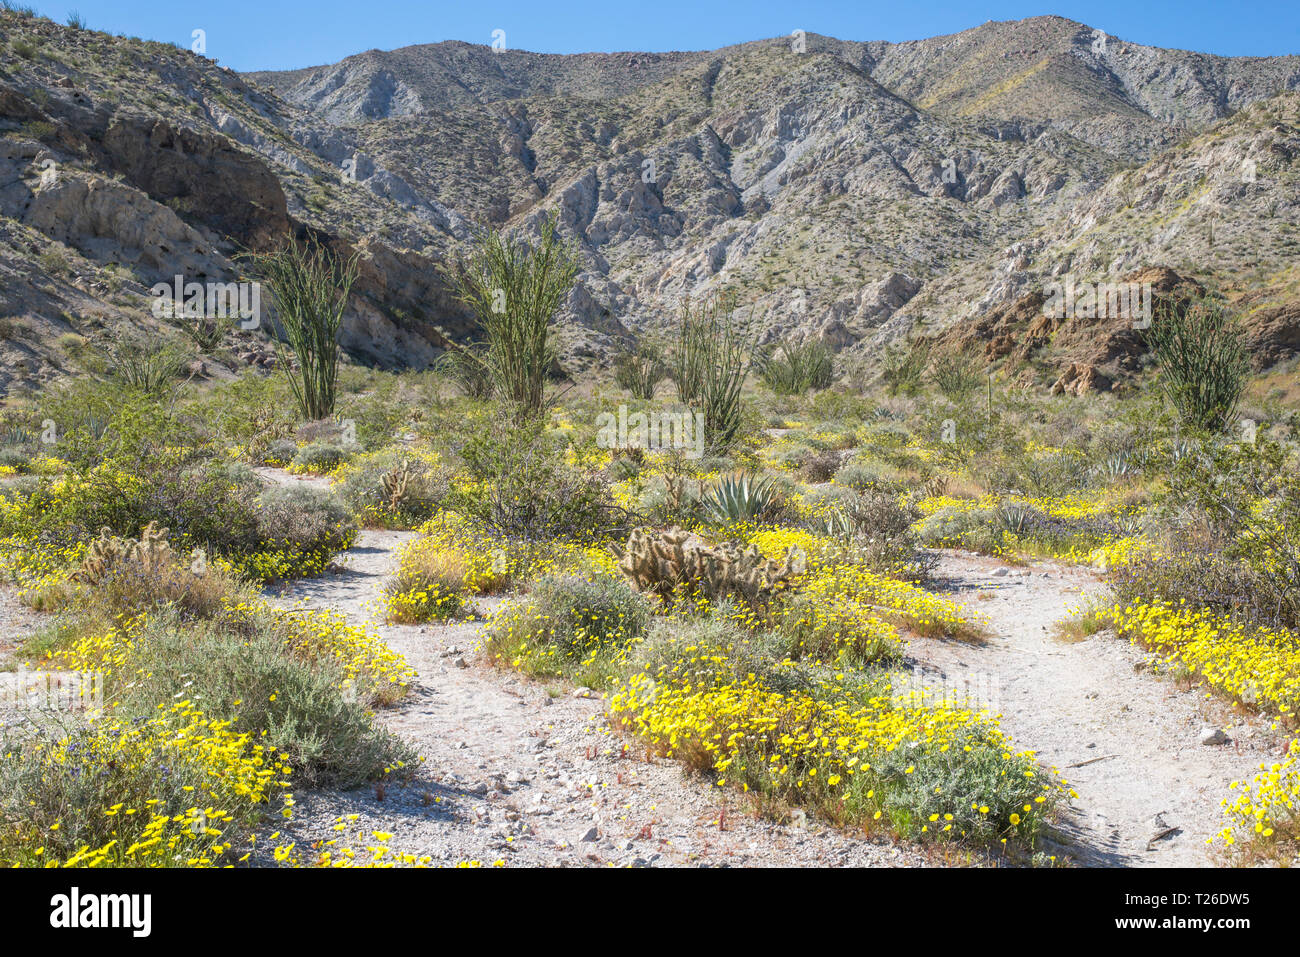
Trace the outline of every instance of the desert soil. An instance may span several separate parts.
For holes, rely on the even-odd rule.
[[[424,759],[411,785],[372,789],[296,793],[295,817],[276,842],[297,841],[299,848],[338,836],[332,829],[338,816],[360,815],[348,828],[391,832],[393,849],[431,857],[438,864],[479,861],[485,864],[587,866],[917,866],[929,858],[919,850],[887,839],[854,836],[808,821],[780,824],[746,814],[732,794],[685,776],[677,763],[653,757],[613,733],[603,719],[604,702],[598,695],[566,685],[540,683],[494,667],[477,646],[481,620],[422,626],[384,625],[379,602],[385,579],[397,566],[399,549],[414,533],[370,530],[361,532],[354,547],[343,557],[344,570],[272,591],[271,598],[282,605],[335,610],[375,631],[388,646],[404,655],[418,675],[410,694],[395,707],[377,712],[377,720],[411,743]],[[495,602],[479,601],[479,617],[489,613]],[[295,480],[281,472],[266,478],[282,482]]]
[[[557,682],[538,682],[492,666],[478,646],[478,629],[495,600],[479,601],[476,619],[443,625],[405,626],[382,623],[381,594],[411,532],[366,530],[330,574],[267,591],[278,605],[334,610],[373,630],[418,672],[411,693],[395,707],[379,711],[376,719],[413,745],[422,758],[410,784],[353,790],[298,792],[295,814],[276,843],[294,841],[305,852],[312,842],[340,837],[332,830],[339,816],[358,815],[348,828],[392,832],[391,847],[445,863],[597,866],[922,866],[970,859],[887,839],[845,833],[802,818],[781,823],[749,814],[735,797],[626,741],[607,727],[601,696]],[[1058,770],[1078,793],[1044,847],[1060,861],[1091,866],[1212,865],[1206,839],[1220,827],[1220,803],[1231,781],[1249,777],[1285,745],[1263,718],[1243,715],[1202,692],[1148,673],[1149,656],[1106,631],[1077,642],[1057,637],[1052,626],[1102,585],[1089,571],[1042,562],[1022,569],[964,552],[942,554],[936,587],[984,618],[989,636],[982,643],[910,637],[907,663],[918,686],[965,696],[997,713],[1016,744]],[[37,620],[13,599],[12,591],[0,591],[0,634],[12,643]],[[266,481],[322,483],[263,468]],[[1225,730],[1228,744],[1200,744],[1205,728]]]
[[[1055,767],[1079,794],[1062,816],[1055,854],[1091,866],[1207,866],[1215,862],[1205,841],[1223,826],[1221,804],[1232,781],[1251,778],[1261,762],[1276,760],[1286,742],[1270,731],[1269,719],[1245,714],[1200,690],[1148,673],[1153,657],[1107,630],[1077,642],[1058,637],[1052,625],[1104,588],[1090,570],[1044,562],[1018,569],[974,554],[947,552],[940,559],[937,587],[985,618],[990,636],[983,644],[912,638],[908,655],[919,685],[964,690],[1002,716],[1001,723],[1019,748],[1033,750],[1044,765]],[[1219,729],[1228,736],[1225,744],[1201,744],[1205,729]]]

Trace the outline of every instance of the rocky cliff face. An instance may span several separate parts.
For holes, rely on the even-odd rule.
[[[366,362],[424,367],[438,356],[443,335],[466,337],[472,325],[450,296],[438,267],[484,224],[528,233],[549,215],[578,243],[585,269],[560,321],[566,368],[575,373],[603,364],[632,336],[666,323],[684,301],[724,289],[737,293],[761,338],[822,336],[838,351],[841,374],[868,371],[884,350],[922,333],[985,354],[988,341],[1016,341],[989,361],[1022,363],[1045,386],[1086,380],[1097,389],[1125,375],[1098,332],[1093,349],[1025,350],[1021,336],[1052,281],[1105,282],[1159,267],[1230,292],[1260,329],[1258,354],[1274,362],[1296,348],[1296,157],[1300,152],[1300,58],[1232,59],[1139,46],[1057,17],[991,24],[951,36],[901,44],[848,42],[810,34],[694,53],[545,55],[453,42],[362,54],[332,66],[239,76],[185,50],[79,30],[0,12],[0,268],[34,278],[6,288],[0,307],[1,388],[59,375],[68,363],[53,342],[68,334],[110,340],[119,321],[147,325],[148,285],[180,273],[200,281],[239,278],[241,250],[266,248],[291,232],[313,232],[342,252],[361,251],[364,269],[346,320],[345,346]]]
[[[32,281],[7,288],[0,304],[0,337],[0,388],[44,381],[67,370],[68,358],[56,344],[60,335],[108,344],[135,328],[166,337],[177,333],[152,317],[150,287],[157,282],[229,282],[247,278],[243,253],[271,248],[291,234],[313,233],[345,255],[360,250],[362,269],[344,325],[343,344],[358,358],[383,365],[427,367],[441,352],[442,333],[467,336],[471,323],[450,297],[437,267],[448,244],[469,235],[463,218],[425,199],[359,149],[352,138],[319,124],[205,59],[177,48],[76,30],[5,11],[0,60],[0,216],[7,225],[6,257]],[[220,358],[228,364],[266,355],[265,331],[261,347],[236,344]]]

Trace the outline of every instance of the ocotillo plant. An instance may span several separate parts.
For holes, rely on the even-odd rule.
[[[546,376],[558,358],[550,324],[576,281],[580,265],[575,251],[560,239],[554,218],[543,222],[537,243],[518,242],[493,229],[483,234],[474,250],[447,273],[459,300],[471,309],[483,334],[486,350],[471,357],[481,361],[494,393],[512,405],[517,418],[534,418],[545,406]]]
[[[357,277],[359,253],[354,253],[346,262],[312,236],[301,242],[292,237],[278,250],[253,256],[255,271],[264,278],[270,288],[283,342],[296,360],[296,369],[284,354],[280,337],[273,337],[300,412],[308,421],[328,418],[334,412],[337,372],[340,354],[338,335],[351,288]]]
[[[811,389],[823,389],[828,387],[833,379],[833,358],[830,348],[821,339],[811,339],[799,344],[782,342],[773,354],[761,356],[758,362],[758,373],[764,384],[778,394],[792,395],[801,394]]]
[[[630,392],[635,398],[648,400],[653,398],[659,382],[669,375],[669,368],[657,343],[643,339],[628,351],[622,354],[615,360],[614,371],[616,383]]]
[[[1237,318],[1214,299],[1203,297],[1190,302],[1183,311],[1167,304],[1156,313],[1147,334],[1159,364],[1161,388],[1184,423],[1198,429],[1220,431],[1227,425],[1247,386],[1251,367],[1246,337]]]
[[[736,317],[735,298],[729,295],[710,297],[693,306],[689,305],[684,309],[671,364],[671,377],[677,386],[680,399],[689,406],[700,408],[704,414],[706,447],[719,454],[731,448],[739,436],[741,425],[741,390],[756,358],[756,346],[751,336],[742,329]]]

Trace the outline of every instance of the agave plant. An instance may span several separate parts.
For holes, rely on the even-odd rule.
[[[1144,526],[1143,516],[1136,513],[1121,512],[1111,517],[1111,521],[1121,536],[1128,537],[1139,535],[1142,531]]]
[[[25,446],[34,444],[36,440],[36,436],[21,426],[13,426],[4,434],[0,436],[0,447],[17,446]]]
[[[997,511],[997,517],[1002,529],[1015,535],[1020,535],[1033,514],[1033,509],[1026,505],[1018,503],[1008,503],[1001,506]]]
[[[702,502],[706,516],[711,520],[720,523],[750,521],[769,516],[775,509],[779,500],[772,479],[742,474],[721,477],[704,495]]]
[[[1171,465],[1175,465],[1185,459],[1189,458],[1196,453],[1197,449],[1195,445],[1186,439],[1174,437],[1170,442],[1169,453]]]
[[[1134,455],[1127,451],[1119,451],[1109,456],[1104,460],[1091,467],[1090,472],[1093,476],[1113,481],[1135,475],[1140,469],[1140,464]]]
[[[857,531],[856,525],[844,510],[838,508],[830,510],[810,523],[812,530],[832,539],[851,540]]]

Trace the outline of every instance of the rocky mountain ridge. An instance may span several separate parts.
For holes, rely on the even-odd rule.
[[[1135,45],[1059,17],[986,24],[964,33],[901,44],[842,41],[810,34],[692,53],[545,55],[452,42],[361,54],[332,66],[240,76],[188,51],[0,12],[0,275],[0,389],[42,382],[74,368],[67,337],[106,342],[124,322],[140,326],[149,286],[177,275],[225,281],[243,275],[242,256],[294,232],[315,234],[342,251],[362,251],[363,275],[345,322],[345,347],[364,362],[425,367],[440,353],[443,336],[466,337],[472,326],[448,292],[440,268],[484,225],[527,233],[552,214],[579,247],[584,269],[559,325],[566,369],[577,374],[605,363],[635,335],[664,326],[685,302],[726,288],[738,294],[760,338],[823,336],[837,351],[840,374],[863,374],[909,337],[975,328],[1066,274],[1090,283],[1160,267],[1226,290],[1249,312],[1274,316],[1270,362],[1289,357],[1296,300],[1296,156],[1300,149],[1300,57],[1227,58]],[[1045,387],[1088,357],[1045,348],[1015,360]],[[241,335],[205,366],[214,373],[266,358],[265,334]],[[1125,370],[1100,368],[1082,377],[1101,387]],[[982,354],[982,346],[951,334],[944,341]]]

